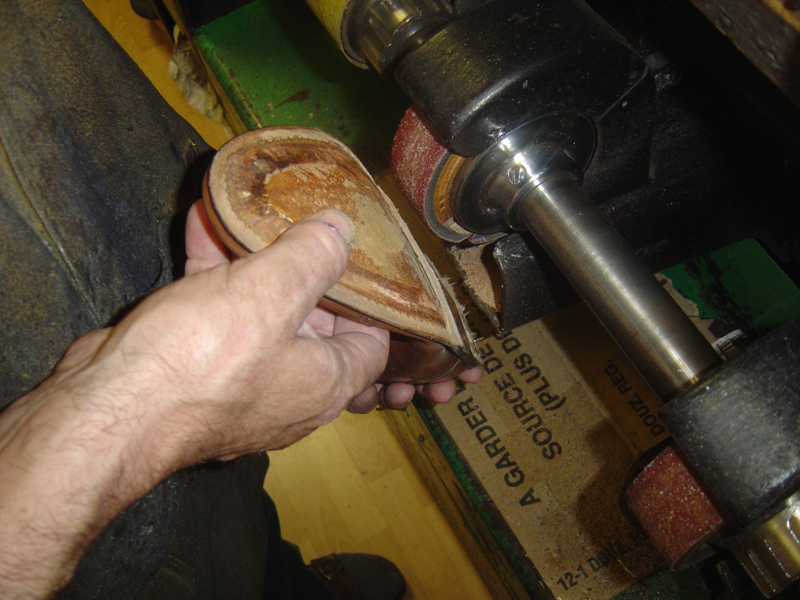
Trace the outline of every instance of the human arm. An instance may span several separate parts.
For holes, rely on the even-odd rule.
[[[203,239],[203,224],[196,211],[189,224],[187,277],[150,296],[116,327],[85,336],[72,345],[51,378],[0,415],[0,598],[46,598],[65,584],[89,543],[116,514],[172,472],[201,460],[230,458],[250,452],[286,446],[339,415],[347,407],[362,413],[380,399],[390,406],[394,401],[389,389],[370,385],[383,369],[389,345],[385,332],[358,325],[315,308],[318,298],[339,278],[347,259],[347,239],[352,235],[349,222],[337,212],[297,225],[266,250],[230,264],[211,238]],[[202,228],[197,239],[190,238],[195,224]]]

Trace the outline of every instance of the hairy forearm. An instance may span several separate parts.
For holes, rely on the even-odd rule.
[[[80,558],[90,543],[117,513],[150,489],[171,470],[161,454],[157,444],[151,443],[158,435],[149,428],[147,415],[136,414],[137,402],[126,402],[123,377],[105,379],[83,369],[65,374],[58,374],[0,414],[0,598],[47,598],[68,582]],[[107,402],[110,392],[119,401]]]
[[[361,411],[376,404],[379,392],[373,384],[386,365],[389,333],[340,318],[314,306],[345,270],[353,226],[344,214],[323,213],[322,218],[309,219],[290,228],[271,247],[231,264],[226,260],[165,287],[144,300],[114,328],[95,332],[76,340],[47,382],[0,413],[0,598],[47,598],[67,583],[86,548],[115,515],[174,471],[205,460],[234,458],[243,454],[288,446],[336,417],[349,406]]]

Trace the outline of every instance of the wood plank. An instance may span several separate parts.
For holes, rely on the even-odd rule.
[[[407,577],[410,590],[406,598],[487,600],[493,598],[449,524],[389,427],[390,411],[380,411],[366,416],[346,413],[336,421],[289,448],[271,454],[272,464],[265,485],[279,508],[284,536],[300,546],[308,558],[333,552],[363,552],[380,554],[394,561]],[[352,525],[351,520],[363,521],[359,526]],[[358,473],[359,483],[353,476],[354,471]]]

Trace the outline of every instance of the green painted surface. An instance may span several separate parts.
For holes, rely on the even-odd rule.
[[[268,126],[298,125],[316,127],[333,135],[352,148],[371,171],[388,165],[388,155],[392,139],[402,115],[410,103],[399,90],[390,86],[372,71],[363,70],[349,63],[307,6],[299,0],[257,0],[199,29],[194,35],[195,44],[246,127],[252,129]]]
[[[800,316],[800,291],[756,241],[745,240],[662,272],[681,294],[698,304],[701,319],[720,319],[741,328],[753,339],[761,336],[783,323]]]
[[[705,598],[702,581],[697,571],[690,569],[675,572],[665,569],[653,574],[649,577],[615,596],[613,600],[701,600]]]

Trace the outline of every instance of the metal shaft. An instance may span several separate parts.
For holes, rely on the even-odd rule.
[[[573,176],[567,173],[556,173],[514,202],[515,217],[530,230],[661,399],[667,401],[697,381],[720,361],[715,351],[620,234],[608,222],[591,199],[587,196]]]

